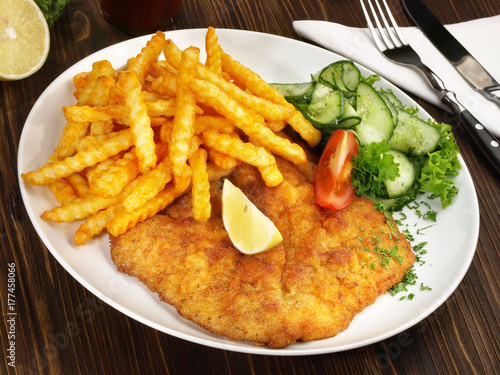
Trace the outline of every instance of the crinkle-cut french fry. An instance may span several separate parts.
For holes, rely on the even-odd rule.
[[[266,123],[267,127],[273,131],[274,133],[278,133],[283,130],[286,126],[287,125],[286,121],[282,120],[278,121],[267,121]]]
[[[268,148],[272,152],[279,155],[296,164],[302,164],[307,161],[307,157],[304,151],[300,146],[278,136],[265,126],[265,122],[258,116],[249,111],[229,96],[207,81],[197,80],[192,84],[193,90],[198,94],[198,100],[210,105],[227,118],[250,137],[253,137]]]
[[[146,102],[147,111],[148,115],[153,117],[162,116],[170,117],[175,115],[176,105],[176,101],[174,98],[167,100],[160,99],[162,100],[150,101]]]
[[[162,142],[169,143],[171,140],[173,127],[174,125],[172,120],[170,120],[161,126],[160,131],[160,138]]]
[[[230,169],[224,169],[216,165],[213,162],[209,161],[207,163],[207,172],[209,176],[209,180],[210,182],[219,180],[227,176],[234,171],[234,168]]]
[[[157,30],[157,33],[148,41],[146,45],[136,57],[132,59],[129,59],[127,70],[135,73],[140,84],[142,84],[146,78],[149,73],[149,68],[151,64],[157,61],[160,54],[162,52],[163,44],[165,40],[165,36],[163,32]]]
[[[126,211],[132,212],[140,207],[160,192],[171,179],[172,178],[170,160],[166,158],[156,166],[156,168],[151,170],[139,177],[139,182],[136,186],[123,200],[122,204]]]
[[[211,83],[235,100],[260,115],[265,119],[274,121],[287,119],[292,115],[294,108],[286,100],[282,103],[278,104],[262,97],[255,96],[241,89],[233,83],[229,82],[221,76],[215,73],[199,62],[198,71],[198,77]],[[170,40],[168,48],[169,57],[173,65],[180,63],[179,57],[181,52],[175,44]],[[270,85],[269,87],[274,90]]]
[[[89,183],[90,187],[95,179],[96,180],[102,174],[108,171],[109,168],[119,159],[120,155],[121,154],[118,154],[114,156],[102,161],[91,167],[86,168],[84,172],[86,178]]]
[[[69,183],[78,197],[84,197],[88,195],[89,193],[89,186],[87,181],[81,174],[77,173],[74,173],[67,177],[66,178],[67,182]]]
[[[189,164],[193,172],[192,179],[193,217],[197,220],[205,220],[209,218],[211,214],[210,191],[209,177],[207,171],[207,151],[199,147],[189,159]]]
[[[102,143],[103,142],[115,136],[117,134],[113,132],[113,133],[106,134],[92,135],[88,135],[81,139],[77,146],[77,152],[81,152],[89,149],[99,147]]]
[[[134,139],[133,135],[130,130],[126,129],[117,133],[112,137],[102,143],[98,149],[91,148],[81,152],[76,153],[75,155],[53,163],[49,163],[36,170],[21,174],[21,176],[25,181],[34,185],[44,186],[61,178],[66,177],[75,172],[79,172],[86,168],[106,159],[109,157],[129,148],[133,145]]]
[[[102,106],[109,104],[111,100],[110,95],[111,90],[116,86],[116,82],[113,78],[105,76],[99,76],[96,80],[90,81],[81,88],[75,91],[74,95],[77,100],[77,105]]]
[[[167,75],[172,73],[164,64],[160,64],[158,60],[149,65],[148,74],[149,76],[155,79],[159,78],[159,77]],[[166,65],[169,66],[169,65],[170,64]]]
[[[117,204],[121,204],[124,198],[139,185],[140,181],[139,179],[134,179],[127,184],[119,193],[109,198],[95,195],[88,195],[62,206],[58,206],[44,212],[41,217],[45,220],[57,222],[70,222],[76,220],[81,219]]]
[[[217,74],[221,74],[222,72],[221,54],[222,52],[221,48],[218,42],[218,38],[213,27],[208,27],[205,37],[205,49],[207,55],[205,64],[209,69]]]
[[[100,60],[102,61],[97,61],[92,64],[92,72],[82,72],[78,74],[73,77],[73,81],[74,85],[77,90],[82,88],[89,82],[96,80],[98,77],[103,76],[114,77],[116,72],[111,64],[108,60]]]
[[[168,74],[159,77],[151,83],[151,90],[156,93],[162,95],[166,95],[170,96],[175,97],[177,92],[177,74]]]
[[[209,129],[214,129],[221,133],[228,134],[233,133],[235,129],[235,125],[230,121],[224,117],[221,116],[203,115],[201,116],[197,116],[195,120],[195,134],[199,134]]]
[[[89,131],[90,123],[88,122],[79,123],[75,122],[68,122],[63,130],[62,135],[54,152],[55,156],[62,158],[68,157],[76,153],[79,141],[87,135]]]
[[[131,181],[139,175],[138,160],[134,151],[124,153],[123,157],[115,161],[104,171],[93,177],[90,181],[89,193],[92,194],[104,197],[111,197],[117,194]]]
[[[169,118],[163,116],[160,116],[156,117],[150,117],[151,123],[151,127],[154,128],[158,128],[166,124],[170,121]]]
[[[72,105],[63,107],[63,113],[68,122],[75,122],[82,123],[113,120],[114,119],[121,119],[129,117],[129,111],[126,106],[119,104],[112,104],[105,106],[96,106],[96,107]]]
[[[316,146],[321,140],[321,132],[313,126],[310,122],[305,119],[299,111],[295,109],[293,105],[287,102],[285,98],[279,94],[276,90],[260,77],[259,75],[243,65],[224,52],[222,52],[222,69],[226,72],[233,78],[241,82],[253,93],[270,101],[287,107],[292,111],[290,116],[287,121],[295,131],[297,131],[306,142],[312,147]]]
[[[49,210],[42,213],[41,217],[45,220],[61,223],[62,222],[70,222],[84,218],[99,211],[104,208],[107,208],[119,202],[119,198],[116,196],[108,198],[93,195],[89,195],[84,198],[79,198],[69,203],[62,206],[57,206]]]
[[[155,166],[157,160],[155,150],[154,133],[150,123],[150,119],[147,113],[147,109],[141,97],[141,91],[142,87],[135,74],[127,72],[120,72],[118,83],[125,93],[125,103],[129,110],[130,120],[130,129],[135,139],[134,143],[136,147],[136,151],[139,161],[139,170],[143,173]]]
[[[108,120],[106,121],[99,121],[91,123],[90,128],[89,134],[92,135],[103,135],[112,133],[114,130],[114,125],[112,120]]]
[[[251,140],[267,149],[273,153],[279,155],[297,165],[303,164],[307,162],[307,156],[303,148],[299,145],[277,135],[268,128],[264,126],[258,133],[249,136]]]
[[[85,243],[101,233],[105,228],[107,224],[121,208],[121,205],[117,204],[89,216],[85,222],[81,225],[75,233],[74,238],[75,244],[78,246],[84,245]]]
[[[111,235],[116,236],[125,233],[126,230],[134,226],[135,224],[155,215],[162,210],[180,196],[184,194],[184,191],[178,191],[173,183],[169,183],[164,189],[138,209],[132,212],[128,212],[123,208],[115,213],[114,217],[107,223],[106,228]]]
[[[190,47],[182,52],[181,61],[179,65],[177,89],[176,108],[171,138],[169,145],[169,155],[172,166],[172,171],[174,178],[174,182],[178,189],[182,190],[181,182],[185,183],[190,172],[190,168],[186,165],[192,138],[194,135],[194,124],[196,113],[196,95],[191,89],[191,84],[197,76],[197,69],[199,58],[199,49],[195,47]]]
[[[216,165],[221,168],[225,170],[236,168],[240,163],[241,162],[237,159],[231,156],[227,155],[215,150],[212,148],[205,146],[207,150],[208,154],[208,159],[214,163]]]
[[[264,121],[260,116],[256,115],[250,111],[210,82],[198,79],[193,82],[191,86],[193,90],[197,95],[197,100],[202,103],[213,108],[247,134],[250,135],[258,132],[261,126],[265,126]]]
[[[66,179],[63,178],[49,184],[48,185],[49,189],[50,189],[61,206],[69,203],[79,198],[71,186]]]
[[[275,158],[265,149],[254,145],[250,143],[246,143],[229,135],[221,134],[214,130],[207,130],[203,135],[203,142],[208,146],[220,152],[231,156],[243,162],[257,167],[263,179],[267,186],[278,186],[283,180],[283,176],[277,166]]]

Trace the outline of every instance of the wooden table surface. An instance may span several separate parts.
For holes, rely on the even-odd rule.
[[[406,344],[401,343],[402,334],[368,346],[339,353],[294,357],[253,355],[221,350],[196,344],[165,334],[138,322],[104,303],[83,287],[60,265],[43,244],[30,222],[21,198],[16,165],[19,140],[24,123],[34,103],[46,87],[67,68],[93,52],[131,37],[102,19],[97,0],[72,0],[50,32],[51,42],[50,55],[41,70],[29,78],[15,82],[0,82],[0,164],[1,168],[0,227],[0,287],[2,319],[0,326],[0,373],[20,374],[341,374],[407,373],[412,374],[500,374],[500,331],[499,326],[500,276],[500,178],[493,168],[484,162],[477,147],[468,143],[468,136],[459,126],[455,127],[455,135],[477,190],[481,217],[478,244],[471,267],[452,296],[429,317],[405,332]],[[350,0],[185,0],[173,29],[204,28],[209,26],[257,31],[298,39],[292,28],[292,21],[301,19],[326,20],[352,26],[365,26],[359,2]],[[500,3],[496,0],[425,0],[445,24],[500,14]],[[8,367],[9,333],[7,290],[9,267],[14,262],[16,271],[15,368]],[[443,120],[443,111],[415,98],[438,122]],[[399,25],[412,25],[405,12],[395,12]]]

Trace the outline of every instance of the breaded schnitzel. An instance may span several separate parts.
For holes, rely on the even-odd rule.
[[[275,348],[282,348],[298,340],[307,341],[332,337],[347,328],[356,314],[401,280],[415,260],[410,244],[393,223],[388,225],[386,217],[374,208],[371,201],[356,196],[344,210],[324,209],[315,204],[312,182],[315,166],[312,162],[297,167],[277,157],[285,181],[273,189],[265,186],[256,168],[244,164],[228,178],[245,193],[252,202],[273,221],[283,236],[283,242],[269,251],[247,257],[234,248],[224,228],[220,212],[222,181],[211,183],[212,217],[207,221],[195,221],[192,217],[191,194],[181,197],[161,214],[140,223],[119,237],[111,237],[111,256],[119,271],[136,277],[164,300],[175,307],[181,316],[194,322],[213,333],[225,336],[233,340],[245,340]]]

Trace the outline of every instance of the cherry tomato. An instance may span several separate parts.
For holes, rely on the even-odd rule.
[[[354,134],[351,132],[343,130],[337,130],[330,138],[322,153],[315,173],[314,184],[315,199],[318,205],[326,208],[341,209],[347,206],[354,196],[355,192],[351,182],[351,173],[352,167],[351,160],[352,156],[357,154],[359,146]]]

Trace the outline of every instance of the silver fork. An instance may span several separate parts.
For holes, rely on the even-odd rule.
[[[427,66],[422,62],[419,56],[415,51],[404,39],[387,4],[386,0],[382,0],[384,5],[384,10],[380,5],[378,0],[374,0],[376,5],[377,11],[375,9],[371,0],[367,0],[369,7],[370,13],[365,6],[364,0],[360,0],[363,11],[366,18],[368,27],[375,43],[377,47],[386,58],[396,63],[412,66],[420,70],[425,76],[432,86],[440,95],[440,99],[461,121],[485,155],[500,173],[500,142],[458,101],[454,92],[448,90],[441,79]],[[372,24],[371,18],[374,20],[376,27]],[[380,23],[381,18],[383,25]]]

